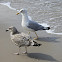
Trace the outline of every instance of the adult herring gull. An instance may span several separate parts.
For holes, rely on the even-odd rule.
[[[22,16],[22,24],[21,22],[22,27],[30,31],[36,32],[35,33],[37,37],[37,38],[34,39],[38,39],[38,34],[37,36],[36,31],[41,30],[49,30],[51,28],[49,27],[45,27],[34,21],[30,20],[29,19],[27,14],[27,10],[25,9],[21,9],[16,15],[20,14],[21,12]]]
[[[15,27],[12,26],[10,27],[6,30],[7,31],[5,32],[10,31],[10,35],[11,41],[15,43],[15,45],[17,45],[19,47],[19,52],[14,54],[20,55],[19,54],[20,50],[20,47],[23,47],[24,46],[26,50],[24,53],[27,53],[27,47],[30,46],[40,46],[42,44],[39,44],[32,39],[29,35],[22,32],[21,34]]]

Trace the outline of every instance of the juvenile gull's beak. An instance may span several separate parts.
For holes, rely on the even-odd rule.
[[[16,13],[17,16],[19,13]]]
[[[6,29],[6,32],[10,30],[8,29]]]

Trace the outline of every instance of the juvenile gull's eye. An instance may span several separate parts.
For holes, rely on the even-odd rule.
[[[10,27],[9,29],[11,29]]]

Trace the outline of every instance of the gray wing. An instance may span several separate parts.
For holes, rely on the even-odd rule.
[[[27,27],[32,29],[36,31],[39,30],[43,30],[44,27],[41,25],[34,21],[29,21],[28,26]]]
[[[13,36],[15,37],[12,39],[13,43],[14,41],[16,45],[20,47],[23,46],[28,46],[29,44],[28,37],[24,36],[21,35],[21,34],[17,34]]]

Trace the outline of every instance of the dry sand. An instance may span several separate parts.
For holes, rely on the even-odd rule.
[[[12,53],[17,52],[18,48],[18,47],[13,44],[10,40],[9,32],[7,32],[9,33],[5,32],[6,28],[7,28],[12,25],[17,27],[19,31],[20,29],[21,33],[22,31],[26,32],[22,29],[21,24],[21,19],[20,21],[21,17],[22,16],[18,17],[20,16],[16,16],[17,11],[10,10],[8,7],[1,5],[0,6],[0,62],[62,62],[62,36],[57,35],[49,34],[44,31],[39,31],[37,32],[39,36],[39,39],[37,40],[35,40],[43,45],[39,47],[28,47],[28,54],[26,55],[22,54],[18,55],[15,55]],[[21,52],[24,51],[24,48],[21,48]],[[35,37],[34,33],[30,34],[34,37]]]

